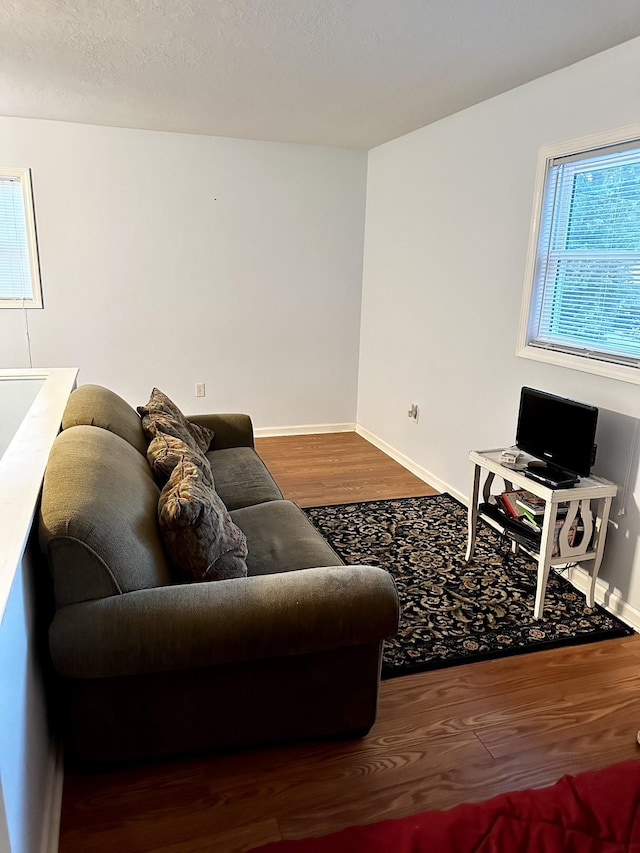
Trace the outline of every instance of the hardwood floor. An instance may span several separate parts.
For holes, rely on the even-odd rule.
[[[436,494],[435,490],[354,432],[328,434],[295,436],[256,439],[256,448],[277,481],[285,497],[305,507],[370,500]]]
[[[635,734],[640,725],[640,636],[636,636],[469,665],[385,681],[381,684],[378,720],[368,736],[358,741],[315,742],[152,763],[95,774],[67,771],[63,798],[60,853],[240,853],[272,840],[322,834],[356,823],[366,823],[488,797],[504,791],[550,784],[561,776],[640,756]],[[259,439],[256,446],[287,496],[305,505],[433,493],[430,488],[354,434]]]

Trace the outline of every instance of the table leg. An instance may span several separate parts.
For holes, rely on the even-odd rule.
[[[595,586],[603,556],[604,546],[611,503],[611,497],[599,500],[595,523],[596,551],[596,556],[593,563],[590,582],[586,596],[586,603],[589,608],[593,608],[595,601]]]
[[[557,504],[547,501],[545,506],[545,510],[538,563],[537,584],[534,611],[534,619],[542,619],[544,608],[544,600],[550,567],[550,563],[553,553],[555,529],[557,512]]]
[[[465,560],[469,562],[473,557],[475,547],[478,512],[478,501],[481,467],[474,464],[473,469],[471,494],[469,499],[468,512],[468,540]]]

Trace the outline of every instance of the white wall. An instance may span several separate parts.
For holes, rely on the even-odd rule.
[[[374,149],[369,153],[358,410],[358,423],[458,492],[469,495],[468,450],[511,445],[514,440],[520,387],[526,384],[597,405],[601,408],[597,473],[621,483],[625,480],[636,419],[640,416],[640,392],[635,385],[517,358],[515,352],[539,147],[640,121],[640,38]],[[622,503],[617,500],[601,577],[640,611],[640,537],[638,463],[637,452],[632,462],[632,493],[625,499],[625,516],[618,516]],[[422,410],[418,425],[409,420],[406,413],[410,402],[417,402]]]
[[[0,165],[32,167],[45,308],[28,312],[34,366],[80,366],[79,383],[94,382],[109,386],[134,404],[145,402],[153,384],[163,389],[186,411],[249,411],[258,427],[355,422],[367,153],[342,149],[248,141],[0,117]],[[23,311],[0,311],[0,367],[22,367],[28,364]],[[206,382],[207,398],[195,400],[194,382]]]

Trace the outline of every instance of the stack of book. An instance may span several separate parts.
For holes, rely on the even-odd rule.
[[[542,531],[546,501],[525,490],[516,490],[514,491],[507,491],[495,496],[496,503],[507,517],[515,520],[539,537]],[[560,556],[559,534],[564,524],[568,510],[568,503],[560,503],[557,508],[556,522],[554,536],[554,547],[552,557]],[[568,538],[569,545],[574,545],[583,527],[580,517],[576,516],[571,526]]]
[[[517,505],[521,515],[520,516],[522,522],[531,526],[539,532],[542,528],[546,501],[525,491],[523,496],[518,498]],[[565,518],[567,510],[567,505],[560,504],[558,507],[558,517]]]
[[[496,502],[507,515],[516,519],[521,519],[524,513],[523,507],[521,505],[521,501],[530,498],[536,499],[535,496],[524,490],[517,490],[513,491],[506,491],[501,494],[496,496]],[[543,513],[544,511],[544,502],[543,504]]]
[[[534,551],[539,550],[540,538],[540,534],[525,526],[518,518],[513,516],[506,508],[504,503],[501,499],[502,495],[490,495],[488,501],[480,504],[479,509],[481,513],[497,522],[504,531],[506,533],[520,544]]]

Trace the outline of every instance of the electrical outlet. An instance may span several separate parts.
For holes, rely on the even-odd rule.
[[[205,384],[203,383],[196,383],[195,386],[195,396],[198,397],[205,397]]]
[[[409,418],[413,420],[417,423],[419,418],[419,409],[418,404],[412,403],[407,413]]]

